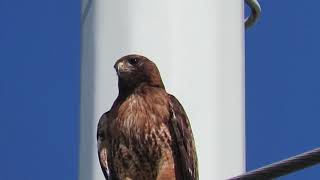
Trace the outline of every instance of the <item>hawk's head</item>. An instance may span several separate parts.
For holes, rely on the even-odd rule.
[[[147,58],[143,56],[132,54],[134,55],[128,55],[121,58],[115,63],[114,68],[116,69],[119,80],[119,90],[123,89],[124,88],[128,90],[132,90],[140,85],[144,84],[157,87],[164,88],[159,71],[155,64],[150,60]]]

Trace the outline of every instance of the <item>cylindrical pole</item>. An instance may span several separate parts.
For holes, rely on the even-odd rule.
[[[101,115],[110,108],[117,95],[117,78],[113,68],[114,61],[122,56],[133,53],[141,54],[151,59],[157,64],[168,92],[176,96],[184,107],[189,117],[195,138],[198,156],[200,179],[225,179],[239,174],[244,173],[244,63],[243,38],[244,34],[243,9],[243,0],[201,0],[197,1],[185,0],[164,0],[160,1],[140,0],[94,0],[88,10],[82,10],[88,14],[83,17],[82,30],[82,63],[81,86],[81,114],[80,159],[79,180],[102,180],[103,176],[98,163],[95,134],[97,122]],[[83,7],[87,7],[89,1],[83,0]]]

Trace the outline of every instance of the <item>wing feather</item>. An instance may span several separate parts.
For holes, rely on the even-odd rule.
[[[104,113],[99,120],[99,121],[97,129],[97,134],[98,150],[98,154],[100,165],[106,180],[117,180],[117,178],[112,168],[112,163],[110,160],[111,157],[110,157],[107,145],[107,139],[106,134],[107,126],[107,122],[110,121],[110,112],[109,111],[105,113]]]
[[[176,171],[178,178],[176,179],[189,180],[198,180],[198,165],[196,152],[194,140],[190,124],[187,116],[182,106],[179,102],[173,95],[169,95],[170,101],[171,118],[169,122],[169,128],[173,136],[172,136],[174,144],[173,145],[175,159]]]

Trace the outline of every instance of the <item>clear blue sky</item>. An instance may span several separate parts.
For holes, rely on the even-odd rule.
[[[78,151],[79,107],[80,27],[80,0],[74,0],[0,0],[0,117],[1,121],[0,130],[0,180],[75,180],[77,176]]]
[[[38,0],[24,1],[0,0],[0,117],[1,121],[0,132],[0,180],[77,180],[79,112],[80,24],[80,1],[72,0],[68,1],[60,0]],[[249,170],[302,152],[320,146],[318,142],[320,122],[320,86],[319,79],[320,55],[319,51],[320,31],[320,24],[318,10],[320,2],[316,0],[310,0],[306,2],[295,0],[261,0],[263,12],[260,22],[252,29],[247,31],[246,46],[246,95],[247,165]],[[288,176],[282,179],[315,179],[320,178],[319,166]]]
[[[248,169],[256,168],[311,149],[320,146],[319,140],[320,132],[319,130],[320,124],[320,28],[319,13],[320,1],[314,0],[303,1],[299,0],[260,0],[263,9],[263,13],[259,23],[252,29],[246,32],[246,87],[247,161]],[[316,166],[314,168],[308,169],[281,179],[320,179],[320,168]]]

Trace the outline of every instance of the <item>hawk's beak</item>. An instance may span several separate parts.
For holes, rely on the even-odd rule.
[[[115,68],[118,75],[119,77],[122,73],[126,72],[129,72],[130,70],[130,69],[126,64],[125,62],[119,62],[115,64],[114,68]]]

